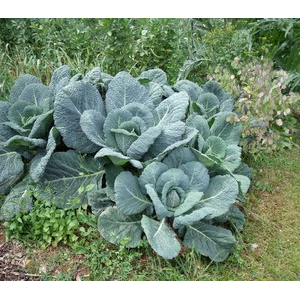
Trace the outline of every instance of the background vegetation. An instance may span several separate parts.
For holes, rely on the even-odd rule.
[[[296,231],[299,214],[299,192],[297,188],[300,177],[298,141],[300,112],[299,96],[300,86],[300,19],[0,19],[0,99],[6,100],[17,76],[25,72],[41,77],[48,84],[54,69],[65,64],[82,73],[98,65],[103,71],[114,75],[122,70],[127,70],[134,76],[147,69],[160,68],[166,72],[171,84],[181,79],[187,79],[202,84],[209,79],[217,80],[225,90],[233,94],[236,100],[236,110],[243,124],[242,143],[245,160],[250,161],[256,171],[247,209],[247,223],[236,250],[225,264],[211,264],[192,252],[183,253],[176,261],[166,262],[158,258],[143,244],[138,251],[110,246],[97,236],[94,219],[86,208],[75,211],[63,211],[37,203],[30,215],[21,215],[5,225],[6,237],[24,241],[25,245],[24,255],[30,262],[25,266],[28,274],[34,273],[43,279],[74,280],[77,276],[91,280],[233,280],[299,280],[300,269],[299,260],[299,238]],[[49,247],[46,253],[28,245],[28,241],[34,241],[41,246]],[[59,267],[58,256],[68,259],[65,267]],[[56,225],[63,215],[64,220],[56,231]],[[66,246],[54,248],[57,244]]]

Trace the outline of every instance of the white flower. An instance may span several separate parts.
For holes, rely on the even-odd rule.
[[[283,125],[283,121],[281,119],[277,119],[279,120],[276,120],[276,124],[279,126],[282,126]]]
[[[290,108],[286,108],[288,109],[284,110],[284,114],[285,116],[291,113],[291,112]]]

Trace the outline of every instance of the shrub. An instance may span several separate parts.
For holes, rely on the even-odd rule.
[[[249,63],[243,63],[240,58],[235,58],[232,64],[233,72],[228,71],[226,68],[216,68],[210,78],[217,80],[225,88],[230,91],[238,98],[235,109],[243,125],[242,139],[240,144],[245,152],[256,155],[263,152],[269,153],[284,147],[290,147],[293,143],[290,137],[296,128],[296,121],[292,114],[299,104],[299,95],[292,92],[288,93],[285,92],[288,75],[284,70],[275,70],[272,62],[266,59],[256,60]]]
[[[36,214],[33,208],[41,203],[56,217],[65,209],[77,208],[88,203],[98,218],[98,227],[102,236],[112,243],[137,248],[144,233],[151,247],[166,260],[177,256],[181,250],[181,239],[185,245],[218,262],[224,261],[235,245],[235,239],[231,229],[240,231],[244,224],[244,217],[237,204],[245,201],[245,195],[249,187],[251,170],[241,163],[241,149],[238,145],[241,131],[241,123],[233,111],[234,99],[215,82],[209,82],[202,87],[187,80],[179,81],[173,86],[169,86],[166,74],[160,69],[145,70],[136,78],[123,71],[114,76],[104,73],[97,67],[84,75],[78,74],[71,77],[69,67],[63,66],[55,71],[49,86],[44,86],[35,76],[23,75],[15,83],[8,102],[2,102],[0,130],[1,137],[0,174],[1,194],[8,194],[1,209],[1,217],[8,222],[23,212],[32,212],[32,219]],[[52,205],[62,209],[53,211]],[[75,215],[68,213],[61,218]],[[48,236],[46,242],[52,241]]]

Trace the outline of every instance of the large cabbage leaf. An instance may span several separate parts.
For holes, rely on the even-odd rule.
[[[93,110],[100,113],[104,117],[106,114],[104,104],[101,96],[94,86],[82,81],[78,81],[76,82],[72,82],[62,89],[56,96],[54,106],[54,118],[56,126],[63,138],[64,143],[69,147],[74,149],[83,153],[92,153],[98,151],[100,147],[87,138],[81,127],[80,122],[82,114],[87,110]]]
[[[122,244],[132,248],[136,247],[140,244],[142,232],[141,223],[141,215],[136,215],[128,216],[123,214],[115,207],[108,207],[105,211],[100,214],[98,221],[98,228],[102,236],[110,242],[114,244]]]
[[[72,208],[81,206],[83,203],[87,203],[87,192],[84,188],[87,186],[92,186],[90,187],[98,186],[104,172],[99,161],[90,156],[83,156],[71,150],[64,152],[54,152],[47,164],[43,174],[40,179],[40,183],[37,187],[37,197],[46,201],[50,201],[57,206],[63,208]]]
[[[212,260],[216,262],[220,262],[224,261],[232,250],[236,242],[235,238],[229,230],[219,227],[207,224],[200,221],[191,225],[187,226],[187,231],[184,238],[183,243],[190,248],[194,248],[200,253],[205,256],[207,256]]]

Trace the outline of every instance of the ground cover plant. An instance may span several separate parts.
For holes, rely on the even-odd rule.
[[[188,80],[179,81],[173,87],[168,83],[166,74],[160,69],[145,70],[136,79],[123,70],[114,77],[95,68],[85,74],[71,74],[70,67],[62,66],[55,71],[48,86],[42,84],[39,78],[29,75],[20,76],[13,87],[8,101],[1,101],[1,174],[0,179],[1,193],[7,195],[1,209],[1,217],[7,221],[25,211],[31,211],[36,200],[64,209],[74,209],[88,203],[94,214],[98,215],[98,228],[102,236],[112,243],[137,248],[144,233],[154,251],[166,259],[172,259],[180,253],[183,244],[218,262],[225,260],[235,246],[234,231],[240,231],[244,224],[244,217],[239,208],[245,200],[245,196],[250,184],[251,169],[241,163],[241,149],[238,145],[241,131],[241,123],[233,111],[234,99],[215,82],[210,82],[201,87]]]

